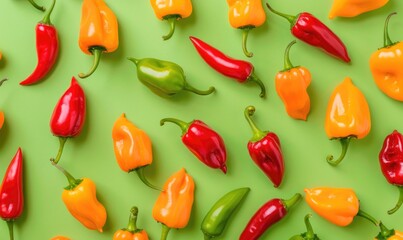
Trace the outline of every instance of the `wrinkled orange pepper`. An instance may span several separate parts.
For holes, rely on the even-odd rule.
[[[294,39],[287,47],[285,52],[284,63],[284,69],[276,74],[275,80],[275,84],[276,90],[284,104],[287,112],[290,117],[297,119],[306,120],[310,110],[310,98],[307,92],[307,89],[311,82],[311,75],[310,71],[306,68],[302,66],[294,67],[291,63],[289,57],[289,51],[292,45],[296,43]]]
[[[325,121],[325,127],[326,133],[331,140],[340,140],[342,147],[342,153],[338,159],[334,160],[332,155],[328,155],[327,158],[328,163],[335,166],[342,161],[347,151],[351,138],[362,139],[369,134],[371,127],[371,120],[369,107],[364,95],[362,93],[357,87],[353,85],[351,78],[346,77],[343,82],[336,87],[333,92],[328,103]]]
[[[192,13],[192,4],[191,0],[150,0],[151,5],[157,18],[161,20],[167,20],[170,25],[170,32],[166,35],[163,36],[163,39],[166,40],[170,39],[174,33],[177,20],[189,17]]]
[[[138,209],[137,207],[132,207],[130,211],[129,221],[128,226],[127,228],[121,229],[116,231],[113,237],[113,240],[148,240],[149,238],[145,230],[141,229],[138,229],[136,223],[137,223]]]
[[[71,239],[63,236],[57,236],[50,239],[53,240],[69,240]]]
[[[388,96],[394,99],[399,101],[403,101],[403,68],[402,70],[403,62],[403,42],[392,42],[389,36],[388,31],[388,25],[390,17],[397,13],[395,12],[389,15],[386,19],[384,29],[384,46],[373,53],[370,57],[369,63],[371,72],[375,82],[379,89]]]
[[[79,75],[80,78],[85,78],[90,76],[96,70],[103,52],[109,53],[115,51],[118,47],[119,43],[118,30],[118,22],[116,16],[103,0],[83,0],[81,18],[79,38],[79,44],[80,48],[85,54],[94,55],[94,62],[92,67],[89,72],[85,74],[81,73]]]
[[[243,30],[242,46],[244,54],[248,57],[252,57],[254,53],[252,53],[247,50],[246,44],[249,32],[253,28],[261,26],[266,20],[266,16],[261,0],[227,0],[228,6],[229,6],[229,10],[228,14],[230,23],[233,28],[237,28]]]
[[[186,227],[190,218],[194,197],[194,189],[195,185],[192,177],[182,168],[182,169],[170,176],[164,185],[163,190],[160,194],[153,208],[152,213],[154,219],[162,224],[161,240],[165,240],[167,237],[170,229],[173,228],[178,229]]]
[[[386,4],[390,0],[334,0],[330,11],[328,16],[331,20],[332,19],[336,17],[354,17],[366,12],[367,12],[380,8]]]
[[[384,226],[382,222],[380,222],[380,233],[373,239],[376,240],[403,240],[403,232],[396,230],[392,229],[388,229]]]

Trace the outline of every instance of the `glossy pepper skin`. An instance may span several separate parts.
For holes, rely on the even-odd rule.
[[[384,139],[383,145],[379,153],[379,161],[382,173],[386,179],[389,183],[398,187],[399,191],[399,199],[394,208],[388,211],[389,215],[395,213],[401,206],[403,202],[403,135],[396,130],[395,130]]]
[[[33,0],[28,0],[28,1],[32,6],[41,11],[45,11],[46,10],[45,7],[39,5]]]
[[[139,177],[142,182],[151,188],[159,190],[158,188],[149,183],[144,174],[144,168],[151,164],[153,159],[152,148],[152,144],[150,139],[146,132],[141,129],[137,127],[126,118],[125,114],[122,114],[115,122],[112,130],[112,134],[114,149],[115,156],[119,166],[122,170],[129,173],[135,171]]]
[[[286,200],[276,198],[272,199],[267,202],[259,208],[249,221],[239,238],[239,240],[255,240],[259,239],[262,234],[270,227],[285,217],[289,211],[301,198],[301,194],[297,193],[290,199]]]
[[[169,97],[177,94],[183,91],[189,91],[199,95],[208,95],[214,92],[216,88],[212,87],[205,91],[199,90],[193,87],[186,81],[186,77],[183,68],[177,64],[172,62],[153,58],[145,58],[141,59],[129,58],[136,66],[137,74],[138,79],[147,87],[154,93],[162,97]]]
[[[49,72],[52,68],[56,62],[58,56],[59,48],[59,43],[57,30],[51,22],[50,20],[50,16],[55,5],[56,0],[53,0],[51,7],[47,11],[42,21],[39,22],[36,27],[36,42],[37,56],[38,60],[37,65],[34,71],[24,80],[19,85],[29,85],[34,84],[38,82],[44,78]]]
[[[384,224],[381,221],[379,225],[380,227],[380,231],[378,235],[373,239],[375,240],[403,240],[403,232],[401,231],[386,228]]]
[[[10,240],[14,240],[13,227],[14,221],[21,216],[24,208],[23,178],[23,157],[21,149],[22,148],[18,148],[17,152],[11,161],[5,173],[0,190],[0,216],[3,220],[7,222],[9,231]]]
[[[310,71],[306,68],[302,66],[293,66],[289,58],[289,51],[291,47],[297,42],[294,39],[287,47],[285,52],[284,61],[284,69],[277,73],[275,77],[275,82],[276,92],[280,97],[285,106],[288,115],[295,119],[306,120],[308,115],[310,111],[310,98],[307,92],[307,89],[311,82],[311,75]]]
[[[54,237],[50,240],[70,240],[72,239],[62,236],[57,236],[55,237]]]
[[[385,94],[391,98],[399,101],[403,101],[403,71],[401,67],[403,63],[403,57],[402,53],[403,49],[403,42],[392,42],[389,36],[388,29],[389,18],[397,13],[393,12],[386,19],[384,29],[384,46],[378,49],[378,50],[371,54],[369,62],[370,69],[374,80],[379,89]]]
[[[267,131],[263,131],[259,130],[251,118],[255,111],[255,106],[249,106],[245,108],[244,115],[250,126],[252,130],[253,134],[247,145],[248,151],[250,156],[255,163],[265,174],[269,178],[276,188],[280,186],[284,175],[284,161],[279,138],[275,133]]]
[[[320,238],[314,232],[311,224],[309,220],[309,219],[312,215],[311,214],[307,214],[304,218],[304,221],[306,226],[307,232],[301,233],[303,234],[296,235],[290,238],[289,240],[320,240]]]
[[[113,240],[148,240],[149,238],[147,233],[145,230],[137,228],[137,224],[138,208],[136,207],[132,207],[130,211],[130,213],[128,227],[123,229],[118,230],[114,233]]]
[[[327,155],[327,162],[336,167],[343,159],[347,151],[351,139],[361,139],[368,135],[371,128],[371,120],[369,107],[365,97],[361,91],[357,87],[353,85],[351,78],[346,77],[342,83],[335,88],[329,100],[325,120],[325,128],[327,136],[332,140],[340,140],[342,147],[342,153],[338,159],[334,160],[332,155]]]
[[[232,58],[226,55],[222,52],[203,41],[195,37],[191,36],[190,39],[195,48],[199,54],[208,65],[221,74],[230,78],[234,79],[240,83],[245,83],[251,81],[255,83],[261,88],[260,97],[264,98],[266,94],[265,86],[263,83],[254,72],[254,66],[249,62]]]
[[[92,67],[88,73],[80,73],[78,77],[83,78],[88,77],[95,72],[99,64],[102,53],[110,53],[115,51],[119,45],[118,22],[116,17],[112,10],[109,8],[103,0],[83,0],[79,36],[79,47],[85,54],[94,55],[94,62]]]
[[[194,199],[194,191],[195,185],[192,177],[188,174],[184,168],[170,176],[165,183],[163,189],[154,205],[152,212],[152,215],[154,219],[162,224],[161,240],[167,239],[170,228],[178,229],[186,227],[190,217]]]
[[[380,8],[386,4],[387,4],[389,0],[334,0],[330,11],[328,16],[330,20],[336,17],[354,17],[366,12],[367,12]]]
[[[157,18],[161,20],[167,20],[170,25],[170,32],[166,35],[162,36],[163,40],[169,40],[173,35],[175,30],[176,22],[181,19],[189,17],[192,13],[192,4],[191,0],[150,0],[151,5]]]
[[[53,161],[57,164],[61,157],[63,151],[64,145],[67,139],[78,136],[81,132],[84,125],[85,120],[86,116],[86,102],[85,95],[83,90],[74,77],[73,77],[71,81],[70,87],[66,90],[57,103],[54,109],[51,117],[50,124],[51,131],[53,135],[58,137],[60,144],[58,153],[56,157]]]
[[[370,221],[377,226],[379,224],[377,220],[361,210],[360,211],[359,201],[355,193],[352,189],[346,188],[316,187],[318,188],[304,189],[306,195],[305,199],[308,205],[319,215],[330,222],[336,225],[344,227],[352,223],[353,219],[357,216],[361,216]]]
[[[248,51],[246,45],[249,32],[251,30],[262,25],[266,19],[266,15],[264,10],[262,4],[261,0],[227,0],[227,2],[229,9],[228,15],[230,24],[234,28],[241,29],[243,32],[242,42],[242,46],[244,54],[248,57],[252,57],[254,54]]]
[[[168,122],[174,123],[180,127],[182,131],[182,141],[185,146],[203,163],[209,167],[215,169],[219,168],[223,173],[227,173],[227,168],[226,163],[227,159],[226,148],[223,138],[215,131],[202,121],[200,120],[194,120],[188,123],[174,118],[165,118],[160,121],[161,126]]]
[[[290,15],[279,12],[275,10],[267,3],[266,4],[270,11],[286,19],[290,22],[291,26],[291,33],[297,38],[312,46],[317,47],[323,50],[327,53],[347,63],[351,61],[349,56],[345,45],[339,37],[321,21],[311,14],[307,12],[300,13],[295,16]]]

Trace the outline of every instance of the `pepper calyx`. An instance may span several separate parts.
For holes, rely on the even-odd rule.
[[[244,111],[244,115],[253,133],[253,135],[251,139],[250,138],[250,142],[255,142],[259,141],[265,137],[269,132],[270,131],[262,131],[259,129],[251,118],[253,115],[255,111],[255,107],[253,106],[247,106]]]

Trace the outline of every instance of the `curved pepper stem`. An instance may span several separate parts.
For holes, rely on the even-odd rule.
[[[97,46],[95,47],[91,47],[89,51],[93,54],[94,58],[93,66],[92,67],[89,72],[85,74],[84,73],[80,73],[77,75],[81,78],[86,78],[93,74],[97,68],[99,64],[101,58],[102,52],[104,52],[106,49],[103,47]]]
[[[300,193],[296,193],[292,198],[285,200],[281,200],[284,206],[284,207],[287,211],[292,207],[298,203],[302,198],[302,195]]]
[[[164,122],[169,122],[173,123],[177,125],[181,128],[182,132],[182,136],[183,135],[188,131],[190,124],[178,119],[174,118],[165,118],[160,120],[160,126],[162,126],[166,123]]]
[[[290,23],[292,27],[296,19],[296,16],[286,14],[279,12],[275,10],[267,3],[266,4],[266,5],[270,11],[286,19],[290,22]]]
[[[266,91],[265,87],[263,83],[254,72],[253,70],[252,72],[248,78],[247,81],[252,81],[259,85],[259,86],[261,89],[260,95],[258,95],[262,98],[264,98],[266,95]]]
[[[214,92],[215,92],[215,88],[214,87],[210,87],[208,90],[202,91],[204,90],[199,90],[193,87],[187,83],[185,83],[184,90],[186,90],[194,93],[200,95],[208,95]]]
[[[352,137],[350,136],[348,137],[339,139],[342,146],[342,152],[338,159],[334,160],[334,158],[332,154],[328,155],[326,159],[328,163],[332,165],[333,166],[337,166],[344,158],[346,154],[350,141]]]
[[[137,228],[137,224],[138,210],[139,209],[135,206],[131,208],[130,213],[129,219],[128,226],[126,230],[132,233],[138,232],[140,230]]]
[[[163,190],[155,186],[148,181],[145,176],[144,171],[145,165],[144,167],[140,167],[135,169],[134,171],[135,171],[142,182],[147,186],[155,190],[162,191],[163,191]]]
[[[309,220],[312,216],[312,214],[308,214],[304,217],[304,221],[306,226],[307,231],[306,234],[306,238],[309,239],[315,239],[315,234],[313,230],[312,226]]]
[[[48,25],[52,25],[50,18],[50,16],[54,8],[56,1],[57,0],[52,0],[51,6],[50,7],[45,13],[44,17],[41,22],[42,23]]]
[[[166,240],[170,230],[172,229],[170,228],[164,224],[162,224],[162,229],[161,236],[160,240]]]
[[[244,115],[253,133],[253,135],[250,141],[255,142],[260,140],[266,136],[268,132],[261,131],[255,124],[253,120],[251,118],[253,115],[255,111],[255,107],[253,106],[247,106],[244,111]]]
[[[69,183],[69,186],[68,186],[64,189],[69,190],[74,189],[75,187],[79,185],[82,181],[81,179],[76,179],[68,172],[63,168],[55,163],[55,162],[51,160],[51,164],[54,166],[65,175]]]
[[[28,0],[31,4],[33,6],[37,9],[44,12],[46,10],[45,7],[39,5],[35,2],[33,1],[35,0]]]
[[[182,17],[179,15],[169,15],[165,17],[164,16],[164,20],[167,20],[170,26],[170,32],[166,35],[162,36],[163,40],[167,40],[171,38],[173,35],[175,31],[176,21]]]
[[[249,33],[250,30],[254,28],[253,26],[248,26],[243,28],[242,27],[243,32],[242,37],[242,46],[243,52],[245,55],[245,56],[249,57],[249,58],[253,56],[253,53],[248,51],[247,48],[247,41]]]
[[[293,68],[294,68],[294,67],[290,60],[289,55],[290,48],[296,43],[296,40],[293,40],[293,41],[289,43],[285,51],[284,58],[284,69],[281,71],[287,71]]]
[[[397,203],[394,208],[390,210],[386,213],[391,214],[392,214],[396,212],[401,206],[403,202],[403,187],[401,186],[398,187],[399,191],[399,198]]]
[[[388,30],[388,26],[390,18],[394,15],[398,13],[396,12],[392,12],[394,13],[389,14],[386,19],[384,25],[384,48],[387,47],[389,47],[395,44],[395,43],[392,42],[389,36]]]
[[[14,240],[14,236],[13,229],[14,221],[12,220],[8,220],[7,222],[6,220],[8,227],[10,240]]]
[[[57,165],[60,160],[63,152],[64,146],[68,138],[63,137],[59,137],[59,148],[56,158],[51,158],[51,161]]]
[[[367,213],[363,211],[360,208],[356,216],[359,216],[364,218],[368,220],[374,224],[375,226],[379,226],[379,222],[373,217]]]
[[[0,80],[0,86],[6,81],[9,79],[7,78],[2,78],[4,79]]]

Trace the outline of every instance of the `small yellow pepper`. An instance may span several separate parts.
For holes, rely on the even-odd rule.
[[[243,30],[242,45],[243,50],[244,54],[248,57],[252,57],[254,53],[248,52],[246,45],[247,40],[249,32],[253,28],[261,26],[266,20],[266,16],[261,0],[227,0],[228,6],[229,6],[229,10],[228,14],[230,23],[233,28],[237,28]]]
[[[380,8],[386,4],[390,0],[334,0],[330,11],[328,16],[331,20],[332,19],[336,17],[354,17],[363,13],[371,11]]]
[[[118,22],[116,17],[112,11],[103,0],[83,0],[82,7],[82,11],[79,38],[79,46],[83,52],[90,55],[94,55],[94,63],[88,74],[79,73],[79,77],[84,78],[89,77],[96,70],[103,52],[109,53],[115,51],[118,47],[119,43],[118,32]]]
[[[191,0],[150,0],[151,5],[157,18],[161,20],[167,20],[170,25],[170,31],[167,35],[163,36],[163,39],[166,40],[170,39],[174,33],[177,20],[189,17],[192,13],[192,4]]]
[[[388,229],[384,226],[382,222],[380,222],[380,233],[373,239],[376,240],[403,240],[403,232],[396,230],[392,229]]]
[[[325,121],[325,127],[326,133],[330,139],[335,140],[333,139],[340,140],[342,147],[342,152],[340,156],[337,160],[333,160],[333,156],[329,155],[327,158],[328,163],[335,166],[342,161],[346,153],[351,138],[362,139],[369,134],[371,127],[371,121],[369,107],[365,97],[359,89],[353,85],[351,78],[346,77],[343,82],[336,87],[333,92],[328,103]]]
[[[182,169],[172,175],[165,183],[163,189],[158,198],[153,208],[152,213],[154,219],[158,222],[162,223],[162,229],[161,240],[165,240],[167,237],[170,229],[173,228],[177,229],[186,227],[190,218],[194,197],[194,189],[195,185],[192,177],[182,168]]]
[[[51,240],[70,240],[72,239],[62,236],[58,236],[51,238]]]
[[[137,207],[132,207],[130,211],[130,213],[128,227],[120,230],[116,231],[113,237],[113,240],[149,240],[149,238],[145,230],[141,229],[138,229],[136,223],[137,223],[138,209]]]

